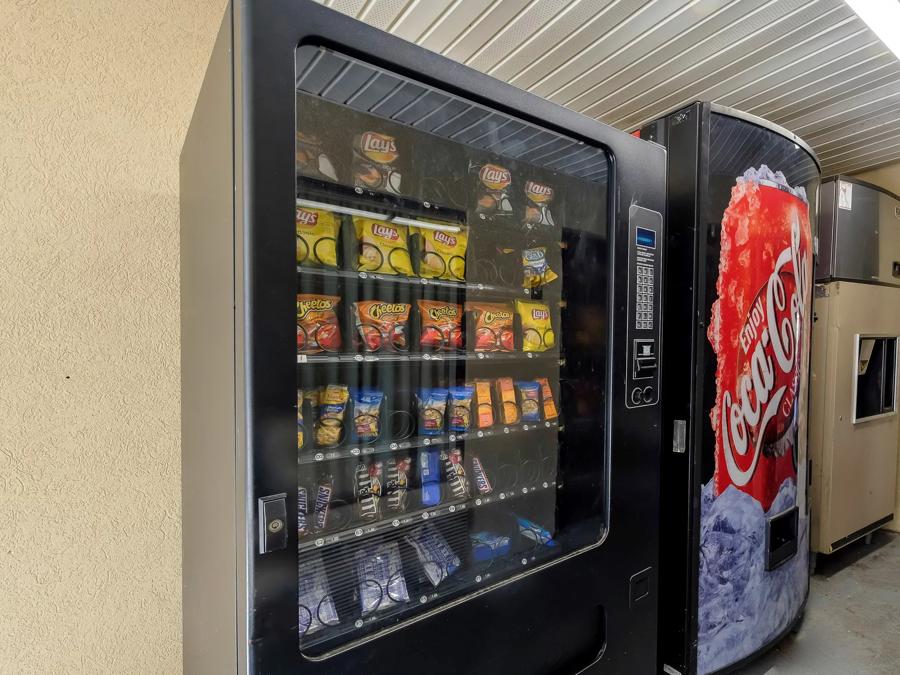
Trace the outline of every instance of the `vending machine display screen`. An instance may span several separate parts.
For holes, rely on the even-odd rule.
[[[608,524],[607,359],[609,339],[607,201],[608,158],[603,150],[338,53],[311,45],[296,52],[297,466],[298,618],[300,651],[313,658],[349,648],[387,628],[601,543]],[[655,232],[637,228],[637,245],[655,247]]]

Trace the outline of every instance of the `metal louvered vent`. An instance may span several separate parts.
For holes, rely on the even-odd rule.
[[[304,46],[296,51],[296,89],[359,111],[371,114],[457,142],[577,178],[597,182],[605,181],[607,173],[607,155],[600,149],[526,122],[322,47]]]

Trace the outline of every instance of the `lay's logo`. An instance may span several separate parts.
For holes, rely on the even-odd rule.
[[[553,190],[550,186],[529,180],[526,183],[525,188],[526,196],[532,201],[538,203],[542,203],[551,201],[553,197]]]
[[[399,233],[395,228],[381,223],[375,223],[372,227],[373,234],[387,240],[395,241],[399,239]]]
[[[395,139],[394,137],[369,131],[363,133],[360,138],[360,152],[373,161],[382,164],[388,164],[394,162],[399,156]]]
[[[455,247],[457,242],[457,238],[445,232],[441,231],[436,231],[434,235],[434,240],[437,242],[449,247]]]
[[[486,187],[491,190],[501,190],[507,187],[511,181],[511,175],[508,169],[498,165],[490,164],[486,164],[479,170],[479,178]]]
[[[532,318],[538,321],[543,321],[549,319],[549,311],[545,309],[532,309]]]
[[[317,212],[301,208],[296,208],[296,220],[297,224],[305,226],[314,226],[317,224],[318,216]]]

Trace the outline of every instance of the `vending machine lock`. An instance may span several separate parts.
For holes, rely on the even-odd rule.
[[[286,493],[282,493],[258,498],[259,552],[263,554],[286,548],[287,544],[287,534],[288,530],[286,520],[287,511],[286,506]]]

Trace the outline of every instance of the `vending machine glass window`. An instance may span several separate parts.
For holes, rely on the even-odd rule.
[[[599,270],[608,266],[607,205],[608,158],[604,150],[324,47],[305,45],[296,50],[297,478],[300,649],[309,658],[326,655],[599,543],[606,532],[608,496],[607,398],[608,278]],[[636,328],[650,330],[651,298],[637,298]]]

